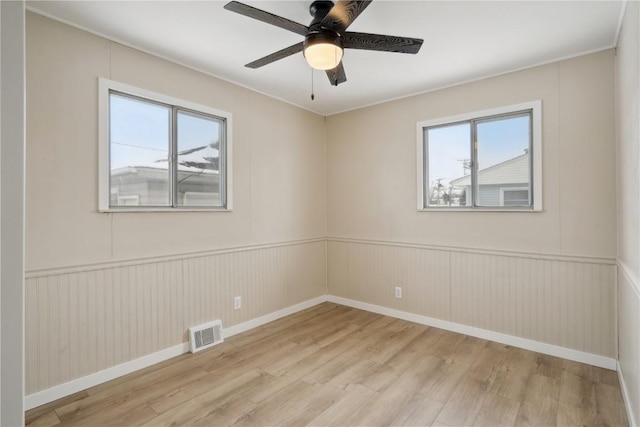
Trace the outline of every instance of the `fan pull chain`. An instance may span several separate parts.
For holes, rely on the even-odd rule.
[[[315,99],[314,90],[314,79],[313,68],[311,68],[311,99],[312,101]]]
[[[334,86],[336,86],[337,87],[339,83],[339,74],[338,69],[341,65],[341,61],[342,59],[339,60],[337,50],[334,50],[335,63],[337,64],[335,68],[334,69],[334,74],[335,82]]]

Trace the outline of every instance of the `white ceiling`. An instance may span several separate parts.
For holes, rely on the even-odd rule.
[[[324,115],[328,115],[417,93],[453,85],[615,46],[625,1],[621,0],[595,1],[403,1],[375,0],[347,30],[353,31],[396,35],[425,39],[421,51],[416,55],[356,50],[346,50],[343,61],[348,81],[336,87],[331,86],[324,72],[314,71],[315,101],[310,100],[312,73],[301,53],[258,69],[245,69],[244,64],[301,41],[301,36],[223,9],[225,1],[27,1],[27,9],[55,18],[114,40],[183,64]],[[311,22],[308,7],[311,1],[252,1],[244,3],[307,25]]]

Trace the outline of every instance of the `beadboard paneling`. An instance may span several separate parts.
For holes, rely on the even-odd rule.
[[[619,374],[621,381],[621,387],[626,401],[629,421],[629,425],[640,425],[640,288],[636,279],[631,275],[628,267],[622,263],[618,264],[618,281],[619,343]]]
[[[615,358],[614,299],[614,265],[599,264],[480,254],[451,252],[451,320],[455,322],[586,352]]]
[[[26,393],[31,394],[188,341],[187,327],[220,318],[225,328],[325,294],[325,240],[315,240],[305,242],[253,248],[171,259],[154,262],[127,263],[82,269],[57,270],[48,275],[41,272],[26,279]],[[233,296],[242,296],[242,310],[233,310]]]
[[[449,276],[449,254],[442,251],[373,244],[359,244],[334,241],[327,242],[328,275],[328,293],[332,295],[428,316],[446,320],[450,319]],[[394,296],[394,286],[403,286],[403,298],[397,300]]]
[[[497,332],[598,355],[615,358],[615,325],[614,321],[615,265],[607,260],[584,258],[536,255],[497,253],[469,250],[421,247],[414,245],[329,239],[328,245],[328,293],[333,295]],[[395,286],[403,286],[403,299],[395,299],[393,292]]]

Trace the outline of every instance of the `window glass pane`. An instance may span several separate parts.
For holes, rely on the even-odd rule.
[[[212,117],[183,111],[179,111],[177,115],[178,172],[177,181],[177,201],[179,206],[224,206],[220,189],[221,182],[220,147],[222,139],[222,121]]]
[[[467,206],[473,205],[470,192],[471,188],[470,163],[470,122],[436,127],[426,129],[426,145],[425,150],[428,160],[428,176],[425,176],[425,187],[426,191],[425,198],[429,207],[444,207]]]
[[[117,94],[110,93],[110,205],[115,207],[124,206],[166,206],[170,205],[169,194],[170,171],[168,163],[168,152],[170,136],[170,123],[171,109],[165,106]]]
[[[482,121],[478,122],[476,127],[477,147],[477,206],[501,206],[501,191],[505,198],[504,206],[530,206],[528,191],[525,198],[522,192],[516,197],[506,203],[508,188],[528,189],[530,184],[530,162],[529,158],[530,140],[530,117],[529,114]]]
[[[528,189],[503,189],[503,206],[520,206],[528,204]]]

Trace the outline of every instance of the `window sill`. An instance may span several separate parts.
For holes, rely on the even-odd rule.
[[[466,208],[463,207],[459,208],[426,208],[418,209],[418,212],[488,212],[511,213],[540,213],[544,211],[542,209],[528,208],[489,208],[491,207],[483,208],[479,207],[471,208]]]
[[[157,208],[151,207],[149,208],[117,208],[101,209],[97,212],[102,213],[164,213],[171,212],[175,213],[186,212],[232,212],[232,208],[210,208],[206,207],[200,208]]]

